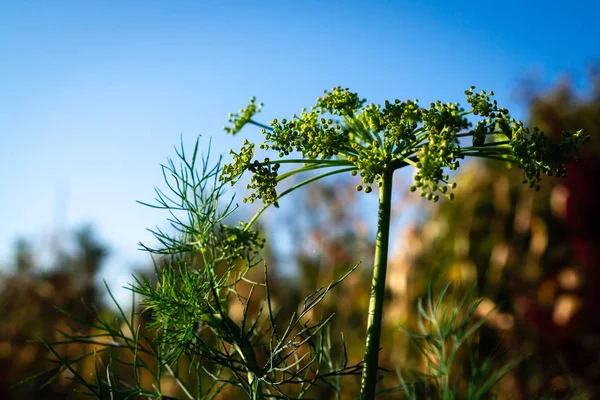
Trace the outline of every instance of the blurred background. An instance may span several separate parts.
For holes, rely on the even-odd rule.
[[[152,259],[137,243],[156,244],[145,228],[168,228],[165,214],[137,204],[136,200],[151,202],[163,179],[159,165],[175,155],[173,146],[191,147],[197,138],[215,160],[246,138],[257,141],[260,131],[250,129],[233,139],[222,132],[229,112],[236,112],[253,95],[266,105],[257,120],[287,117],[311,105],[323,91],[338,85],[352,89],[371,102],[417,98],[423,105],[435,100],[464,102],[462,92],[470,86],[495,91],[499,104],[510,109],[511,114],[554,135],[583,128],[592,139],[579,164],[570,165],[568,179],[546,179],[538,193],[521,184],[520,172],[501,165],[469,162],[459,171],[456,200],[434,204],[408,193],[412,170],[396,173],[391,256],[381,365],[418,368],[422,360],[396,325],[414,325],[417,298],[425,294],[429,283],[438,288],[450,279],[463,288],[473,284],[485,299],[480,312],[495,309],[481,333],[482,353],[503,349],[500,362],[530,355],[497,386],[500,398],[537,398],[552,392],[559,396],[575,383],[582,394],[600,396],[600,315],[595,307],[600,301],[600,211],[598,207],[600,100],[598,4],[577,0],[566,3],[507,1],[493,5],[483,2],[375,2],[221,2],[213,4],[194,2],[42,1],[3,3],[0,21],[0,223],[0,399],[79,398],[68,375],[39,391],[43,378],[15,387],[10,385],[43,369],[48,352],[42,346],[27,342],[38,337],[55,338],[57,329],[66,329],[71,322],[52,306],[57,306],[84,320],[92,319],[84,304],[95,304],[102,313],[115,313],[102,280],[106,281],[121,304],[130,305],[131,295],[124,289],[133,274],[152,274]],[[263,217],[274,296],[281,308],[293,311],[300,299],[363,260],[361,266],[323,306],[324,314],[336,312],[332,332],[344,331],[350,356],[357,360],[362,356],[377,196],[358,194],[352,177],[323,182],[299,192]],[[243,206],[231,220],[245,219],[256,210]],[[82,350],[73,346],[64,351],[74,356]],[[359,382],[348,380],[349,394]]]

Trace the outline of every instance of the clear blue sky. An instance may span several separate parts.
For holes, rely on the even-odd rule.
[[[313,103],[323,90],[338,85],[349,87],[371,101],[399,98],[464,102],[463,91],[470,85],[495,91],[499,100],[512,107],[518,117],[524,117],[523,109],[513,98],[519,79],[532,72],[539,73],[544,83],[554,82],[562,73],[573,72],[582,81],[587,64],[600,58],[598,17],[600,8],[595,1],[573,0],[568,2],[536,1],[471,2],[363,1],[244,2],[164,1],[35,1],[3,1],[0,21],[0,265],[8,264],[15,239],[21,235],[44,246],[59,227],[67,231],[89,221],[112,251],[104,272],[114,283],[129,279],[130,267],[147,263],[147,255],[138,251],[137,241],[152,241],[144,229],[161,223],[166,215],[137,205],[135,200],[152,200],[154,187],[162,182],[159,165],[174,154],[172,148],[181,138],[190,145],[198,135],[213,136],[213,151],[226,152],[229,147],[239,147],[239,137],[233,140],[221,131],[229,113],[242,107],[253,94],[266,104],[262,119],[288,116]]]

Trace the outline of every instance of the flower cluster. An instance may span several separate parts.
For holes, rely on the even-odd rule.
[[[402,143],[411,144],[415,142],[416,138],[415,132],[422,120],[422,111],[417,101],[407,100],[403,102],[397,99],[392,103],[386,100],[384,104],[384,109],[381,115],[385,125],[384,135],[386,142],[398,146]]]
[[[224,130],[228,133],[234,135],[240,131],[248,122],[250,122],[253,116],[260,112],[263,105],[262,103],[257,104],[255,97],[251,97],[250,102],[247,107],[240,109],[239,113],[230,113],[229,115],[228,122],[233,124],[233,127],[224,126]]]
[[[444,104],[439,101],[432,103],[427,111],[422,110],[424,129],[427,131],[435,135],[444,130],[455,133],[455,134],[464,129],[468,128],[470,125],[464,114],[464,109],[460,108],[458,103],[448,103]]]
[[[348,142],[348,131],[344,129],[330,118],[320,118],[316,112],[309,112],[303,111],[300,117],[294,116],[292,120],[283,119],[279,121],[275,118],[270,124],[272,130],[263,129],[262,132],[265,137],[265,141],[260,146],[261,149],[271,149],[278,152],[280,158],[290,154],[294,150],[299,152],[305,157],[312,159],[320,158],[327,159],[338,154],[345,147]]]
[[[233,163],[224,165],[219,180],[225,182],[230,182],[233,186],[243,173],[249,166],[254,154],[254,144],[245,139],[239,154],[230,149],[229,153],[233,155]]]
[[[253,173],[250,183],[247,185],[247,189],[253,189],[254,191],[247,197],[243,199],[243,202],[248,202],[252,203],[259,198],[266,204],[276,204],[277,197],[277,193],[276,191],[278,171],[280,164],[276,163],[271,165],[269,158],[265,158],[263,164],[256,160],[247,168]]]
[[[353,143],[352,146],[358,155],[354,156],[350,156],[349,160],[354,163],[358,170],[358,174],[362,177],[362,183],[365,184],[365,193],[369,193],[372,191],[371,184],[376,182],[378,186],[381,185],[381,181],[382,175],[387,165],[386,161],[391,159],[391,154],[382,151],[380,143],[375,139],[371,144],[364,146],[360,146],[356,143]],[[355,187],[359,192],[364,188],[362,184]],[[355,176],[357,171],[352,171]]]
[[[259,148],[276,151],[281,159],[296,151],[302,155],[302,159],[292,159],[285,162],[303,164],[302,171],[328,167],[342,167],[339,171],[350,171],[352,175],[361,175],[362,181],[356,188],[371,193],[373,184],[381,185],[384,172],[408,165],[418,168],[411,191],[419,189],[423,197],[435,201],[442,195],[450,199],[456,183],[450,182],[447,171],[459,168],[459,160],[469,156],[502,160],[515,163],[524,169],[525,179],[532,187],[537,187],[542,174],[564,176],[566,164],[574,160],[577,149],[588,139],[581,132],[564,134],[558,145],[536,128],[531,133],[522,123],[511,118],[507,109],[499,107],[491,92],[474,92],[474,86],[464,92],[471,107],[467,112],[456,103],[432,102],[428,108],[420,107],[417,100],[385,102],[383,107],[373,103],[365,105],[366,101],[347,89],[336,87],[317,100],[311,111],[303,110],[300,116],[295,115],[290,119],[274,120],[262,130],[265,139]],[[246,169],[254,173],[248,188],[255,191],[245,200],[252,202],[259,198],[268,205],[276,201],[277,161],[251,164],[254,149],[246,141],[240,155],[234,153],[234,164],[224,167],[222,180],[234,182]],[[234,121],[236,130],[242,121],[258,124],[245,117],[254,114],[256,107],[241,112],[242,116]],[[472,136],[473,147],[461,148],[459,137]],[[469,114],[479,117],[474,128],[467,118]],[[323,164],[314,163],[307,167],[309,161],[323,160]],[[507,138],[499,140],[499,135]]]
[[[331,92],[324,90],[325,95],[317,99],[317,104],[312,108],[316,111],[322,114],[329,113],[334,115],[347,116],[353,116],[356,112],[366,101],[365,99],[360,99],[357,93],[350,92],[348,88],[343,89],[339,86],[333,88]]]
[[[448,182],[449,176],[443,172],[445,167],[455,171],[459,166],[459,162],[456,158],[463,158],[460,154],[460,148],[456,134],[451,128],[446,126],[438,132],[434,129],[429,131],[428,142],[422,146],[418,158],[417,166],[418,172],[415,176],[415,185],[411,187],[411,191],[415,191],[418,187],[421,191],[421,196],[434,201],[439,199],[438,191],[452,199],[452,193],[448,193],[449,188],[454,188],[457,184]]]
[[[530,187],[535,187],[538,191],[542,173],[551,176],[565,177],[566,173],[566,164],[577,159],[577,149],[583,144],[589,140],[589,137],[583,134],[581,130],[574,133],[565,132],[561,136],[557,144],[553,143],[551,138],[545,135],[542,131],[535,127],[532,132],[524,126],[519,122],[514,124],[510,142],[514,158],[523,170],[525,175],[523,183],[529,183]]]
[[[245,223],[241,222],[238,226],[221,225],[222,234],[225,238],[224,242],[227,250],[233,259],[240,259],[251,260],[258,255],[259,251],[264,248],[265,240],[259,233],[257,230],[252,230],[246,229]]]
[[[479,93],[474,93],[475,86],[471,86],[469,89],[464,92],[467,97],[467,102],[472,106],[473,114],[478,115],[485,117],[498,110],[496,100],[491,101],[491,97],[494,96],[493,90],[488,93],[484,90]]]

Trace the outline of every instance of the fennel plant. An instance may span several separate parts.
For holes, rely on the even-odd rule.
[[[247,189],[253,190],[243,202],[263,201],[264,207],[245,225],[248,229],[268,206],[275,205],[288,193],[321,178],[342,173],[358,174],[363,180],[355,188],[368,194],[377,186],[379,193],[376,244],[372,277],[361,388],[361,399],[374,399],[376,392],[379,351],[388,251],[393,173],[400,168],[412,167],[417,170],[410,190],[429,200],[438,201],[442,195],[451,201],[454,197],[452,191],[457,183],[451,181],[448,171],[459,168],[461,160],[467,157],[493,159],[516,165],[523,170],[523,182],[538,190],[543,175],[565,177],[567,164],[577,159],[577,151],[588,139],[581,131],[563,133],[556,144],[537,127],[531,129],[512,117],[506,108],[499,107],[491,92],[482,91],[478,93],[471,86],[465,93],[470,108],[466,110],[457,103],[436,102],[422,108],[417,100],[387,101],[382,105],[369,103],[348,89],[336,87],[319,98],[313,107],[287,119],[274,119],[266,126],[253,118],[263,107],[252,97],[249,105],[238,113],[229,115],[232,126],[225,128],[228,133],[236,134],[247,124],[259,126],[265,139],[258,147],[277,152],[278,159],[254,159],[255,144],[245,140],[241,150],[231,153],[235,161],[224,166],[221,180],[235,185],[246,171],[252,174]],[[280,193],[275,189],[280,182],[301,172],[318,173]],[[296,169],[279,174],[279,167],[285,164],[297,165]],[[472,141],[465,146],[460,142],[467,138]]]
[[[450,179],[449,171],[456,170],[465,157],[497,160],[523,168],[523,182],[536,189],[544,175],[565,176],[567,164],[577,159],[577,151],[588,139],[582,132],[564,133],[556,144],[537,128],[529,129],[516,120],[485,91],[465,90],[469,110],[456,103],[435,102],[424,108],[415,100],[370,104],[347,89],[336,87],[322,96],[313,107],[287,119],[273,119],[267,126],[253,119],[263,106],[254,100],[237,114],[230,115],[228,133],[236,134],[247,125],[260,126],[264,139],[257,147],[274,154],[258,160],[255,155],[256,145],[246,140],[239,151],[232,151],[233,162],[222,166],[200,157],[198,141],[191,156],[182,148],[177,152],[180,166],[171,161],[162,167],[168,191],[157,190],[156,208],[168,210],[174,234],[158,229],[153,231],[161,247],[142,247],[165,258],[156,264],[156,281],[138,277],[129,289],[142,297],[142,303],[150,314],[151,324],[143,329],[119,308],[121,318],[116,324],[99,316],[86,332],[63,332],[64,341],[43,342],[58,359],[49,382],[68,369],[82,385],[86,394],[96,398],[173,398],[163,390],[163,376],[168,375],[187,399],[212,399],[229,387],[240,389],[249,399],[305,398],[313,385],[324,385],[341,399],[341,376],[361,374],[361,400],[373,400],[378,392],[378,365],[390,229],[391,202],[394,171],[407,167],[417,170],[410,190],[429,200],[453,199],[456,183]],[[277,206],[285,195],[322,178],[344,173],[361,177],[356,189],[368,193],[378,190],[379,196],[376,239],[363,361],[350,365],[344,348],[339,358],[333,356],[327,325],[332,315],[313,322],[306,317],[332,289],[339,285],[352,271],[306,297],[295,314],[283,321],[271,301],[266,264],[262,282],[250,281],[247,273],[259,265],[258,255],[265,241],[253,227],[261,214],[272,205]],[[458,338],[450,354],[454,354],[483,322],[467,327],[476,305],[468,306],[463,319],[456,319],[465,302],[457,298],[446,319],[430,296],[430,310],[419,309],[419,315],[438,329],[437,336],[428,333],[424,323],[421,332],[411,335],[433,354],[433,377],[442,398],[455,398],[449,371],[452,361],[443,350],[447,339]],[[247,222],[232,227],[225,222],[235,207],[232,199],[223,203],[224,186],[237,184],[245,173],[250,173],[249,194],[242,202],[262,201],[263,207]],[[512,365],[494,373],[476,377],[481,386],[468,388],[475,398],[481,398]],[[88,346],[83,354],[70,360],[55,349],[71,342]],[[75,365],[87,357],[95,361],[92,381],[79,374]],[[265,293],[257,312],[249,311],[255,290]],[[242,305],[242,318],[237,320],[230,315],[230,304],[236,301]],[[415,399],[417,395],[399,375],[401,384],[397,391]],[[299,176],[305,178],[282,191],[278,191],[279,182]],[[133,371],[134,382],[119,378],[119,367]],[[108,363],[99,369],[103,354],[110,355]],[[249,285],[250,289],[242,294],[240,285]],[[151,385],[141,377],[150,375]]]

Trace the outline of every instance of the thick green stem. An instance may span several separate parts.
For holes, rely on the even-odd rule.
[[[392,182],[393,169],[389,169],[382,175],[382,185],[379,192],[378,227],[377,231],[375,255],[367,324],[366,343],[365,348],[364,365],[361,383],[361,400],[371,400],[375,398],[378,367],[378,355],[380,342],[387,264],[389,237],[391,206]]]

